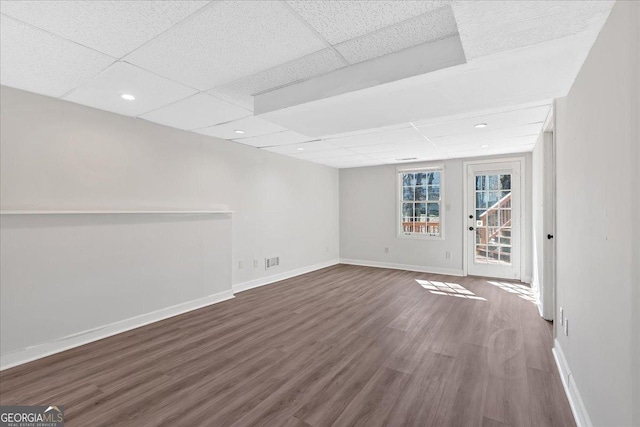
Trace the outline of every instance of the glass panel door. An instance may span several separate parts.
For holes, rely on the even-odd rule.
[[[512,279],[520,279],[520,162],[510,161],[502,163],[468,164],[466,196],[468,213],[467,218],[467,274]]]
[[[475,215],[476,223],[474,263],[488,264],[511,265],[512,233],[511,196],[511,173],[497,174],[491,174],[480,172],[475,174]]]

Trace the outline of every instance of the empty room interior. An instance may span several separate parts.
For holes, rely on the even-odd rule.
[[[0,276],[0,426],[280,426],[640,427],[640,1],[352,1],[348,0],[226,1],[1,1]]]

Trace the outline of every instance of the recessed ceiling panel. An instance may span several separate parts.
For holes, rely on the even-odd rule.
[[[253,95],[326,73],[348,65],[342,57],[331,48],[327,48],[295,60],[240,79],[226,85],[213,89],[208,93],[253,111],[254,107],[254,100]]]
[[[176,128],[188,130],[202,128],[248,116],[250,112],[241,108],[203,93],[200,93],[193,96],[142,115],[140,117],[147,120]]]
[[[256,147],[271,147],[275,146],[299,143],[312,140],[311,138],[290,130],[281,132],[249,138],[237,139],[233,141]]]
[[[60,96],[96,75],[114,62],[114,58],[77,44],[8,17],[1,14],[0,21],[0,84],[54,97]]]
[[[422,43],[431,42],[457,34],[457,26],[450,7],[444,7],[436,10],[402,22],[396,25],[338,44],[336,48],[345,59],[353,64],[405,49]]]
[[[127,61],[175,80],[202,90],[208,90],[251,74],[279,65],[325,48],[325,44],[282,3],[263,1],[218,1],[183,23],[177,25],[126,57]]]
[[[453,3],[453,9],[468,60],[498,52],[532,45],[584,32],[594,32],[594,37],[603,25],[615,1],[462,1]]]
[[[110,55],[119,58],[151,39],[204,6],[209,1],[37,1],[4,1],[0,4],[2,13],[43,29],[49,32]]]
[[[118,62],[108,68],[97,76],[65,96],[64,99],[81,104],[125,115],[135,116],[187,97],[194,94],[196,90],[189,88],[126,63]],[[126,100],[121,97],[124,93],[134,96],[136,100]]]
[[[451,3],[450,1],[355,1],[297,0],[288,2],[294,10],[328,41],[333,45],[380,29],[444,6]]]
[[[250,116],[241,119],[218,125],[201,129],[195,130],[195,132],[224,139],[246,138],[284,131],[287,129],[279,126],[255,116]]]

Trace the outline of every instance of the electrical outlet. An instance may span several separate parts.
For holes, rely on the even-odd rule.
[[[239,261],[238,264],[238,269],[242,269],[243,267],[243,261]]]
[[[389,253],[389,249],[390,248],[386,247],[384,248],[384,252],[388,254]]]
[[[451,253],[448,251],[445,252],[445,257],[446,259],[450,259],[451,257]]]
[[[564,325],[564,311],[562,307],[560,307],[559,310],[560,324],[563,325]]]
[[[569,319],[565,319],[564,324],[564,332],[566,336],[568,336],[569,328]]]
[[[327,252],[328,253],[330,249],[329,246],[327,246],[325,252]]]
[[[258,267],[258,261],[259,260],[255,259],[253,261],[253,267],[256,268]]]

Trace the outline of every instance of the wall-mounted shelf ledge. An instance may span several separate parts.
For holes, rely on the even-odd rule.
[[[161,214],[199,214],[203,215],[210,214],[231,214],[235,211],[223,210],[177,210],[155,211],[89,211],[55,210],[5,210],[0,211],[0,215],[93,215],[100,214],[104,215],[109,214]]]

